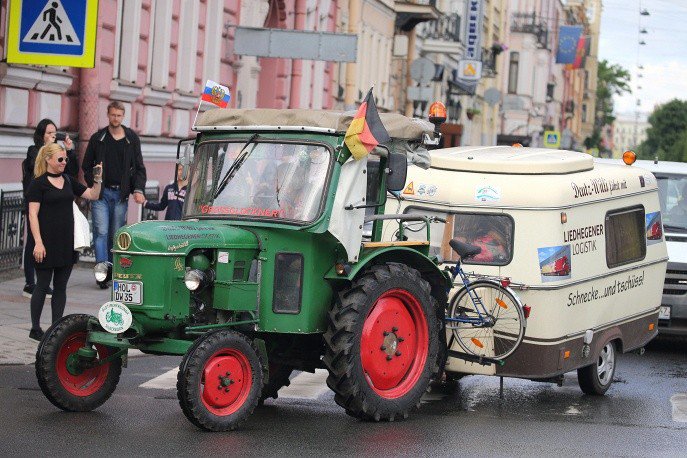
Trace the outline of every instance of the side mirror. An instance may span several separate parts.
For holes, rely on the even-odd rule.
[[[407,176],[407,160],[406,153],[390,152],[388,158],[387,169],[386,171],[387,175],[386,186],[388,191],[400,191],[404,189]]]
[[[192,161],[193,147],[195,143],[196,137],[191,137],[179,141],[177,145],[177,159],[178,163],[182,166],[182,180],[187,180],[189,175],[190,165]],[[174,180],[176,181],[176,169],[175,174]]]

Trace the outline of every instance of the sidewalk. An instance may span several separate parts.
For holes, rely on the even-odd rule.
[[[35,354],[38,342],[27,338],[31,327],[30,312],[30,299],[21,295],[24,284],[24,276],[19,272],[16,278],[0,282],[0,365],[13,364],[32,364],[35,360]],[[67,301],[64,314],[84,313],[96,315],[100,306],[110,299],[110,290],[101,290],[96,284],[93,276],[91,264],[79,264],[75,266],[69,281],[67,291]],[[44,331],[51,325],[51,312],[50,299],[46,299],[41,319],[41,325]]]

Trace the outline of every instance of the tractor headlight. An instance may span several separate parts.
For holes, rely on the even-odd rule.
[[[103,282],[107,280],[111,268],[111,264],[108,262],[99,262],[94,267],[94,275],[97,282]]]
[[[186,286],[190,291],[194,291],[201,287],[207,280],[206,274],[202,271],[198,269],[190,269],[185,273],[184,277],[184,281]]]

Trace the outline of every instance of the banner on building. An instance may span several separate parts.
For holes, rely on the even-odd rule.
[[[581,26],[561,26],[559,30],[558,48],[556,56],[556,63],[565,64],[574,64],[578,46],[583,30]]]
[[[467,9],[466,14],[465,39],[465,59],[470,60],[481,60],[481,55],[482,51],[481,46],[482,22],[483,21],[482,6],[482,0],[468,0],[466,6]]]
[[[93,68],[95,64],[95,48],[98,12],[98,0],[11,0],[10,5],[7,38],[7,63],[80,67]]]

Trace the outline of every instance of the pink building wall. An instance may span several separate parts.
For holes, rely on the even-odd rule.
[[[98,129],[107,125],[106,106],[113,99],[124,101],[127,107],[125,123],[141,136],[148,179],[158,181],[161,188],[172,179],[174,167],[176,141],[190,134],[198,97],[208,79],[220,80],[235,94],[237,89],[237,57],[233,53],[234,28],[224,25],[240,25],[241,0],[222,0],[222,18],[215,22],[222,25],[217,76],[204,75],[205,66],[208,7],[218,0],[197,0],[198,25],[194,30],[180,30],[185,0],[172,0],[167,83],[163,88],[153,86],[149,83],[152,70],[148,64],[153,57],[155,4],[150,0],[141,0],[140,28],[129,31],[119,18],[123,11],[122,0],[99,0],[96,67],[91,69],[31,67],[25,75],[25,67],[0,63],[0,183],[16,183],[20,181],[20,166],[36,125],[47,113],[53,113],[58,129],[79,135],[78,149],[82,156],[89,137]],[[293,97],[291,83],[293,63],[290,59],[259,59],[261,70],[258,78],[257,107],[287,108],[292,99],[300,101],[300,93]],[[135,77],[133,81],[124,82],[118,79],[118,38],[123,34],[134,34],[138,42]],[[296,0],[271,0],[265,26],[294,29]],[[326,64],[324,75],[316,75],[311,71],[311,79],[324,78],[323,106],[333,107],[332,78],[335,64]],[[176,91],[179,72],[195,63],[193,79],[193,95]],[[5,49],[8,0],[0,0],[0,57],[5,58]],[[180,39],[189,33],[196,33],[197,44],[194,55],[180,55]],[[336,2],[332,2],[329,8],[326,31],[336,31]],[[131,204],[129,222],[138,219],[138,210]],[[234,96],[229,106],[235,106],[237,100]],[[121,53],[132,52],[122,48]],[[307,86],[312,90],[313,80]],[[302,7],[307,2],[299,0]]]

